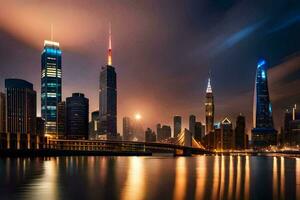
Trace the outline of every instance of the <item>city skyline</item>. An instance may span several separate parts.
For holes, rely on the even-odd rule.
[[[299,28],[295,22],[285,23],[280,24],[283,20],[274,21],[272,12],[278,13],[280,5],[284,5],[289,8],[280,17],[293,19],[293,11],[300,8],[296,2],[294,8],[282,2],[268,12],[259,17],[246,13],[247,19],[239,23],[234,20],[240,30],[231,30],[226,32],[225,36],[212,50],[222,52],[216,53],[209,51],[211,58],[203,58],[202,52],[194,56],[195,51],[200,43],[196,36],[199,32],[205,34],[201,27],[205,24],[194,22],[199,16],[192,16],[195,12],[188,12],[192,15],[179,22],[180,26],[186,27],[186,33],[179,43],[180,47],[175,53],[173,49],[178,37],[172,24],[166,30],[164,19],[171,17],[160,14],[155,21],[150,13],[146,12],[150,17],[148,24],[152,27],[158,22],[164,29],[158,33],[154,30],[155,40],[147,33],[152,31],[141,25],[141,22],[135,24],[137,16],[130,16],[133,21],[129,23],[132,30],[123,29],[120,17],[117,13],[121,8],[116,6],[115,19],[110,19],[108,13],[100,20],[99,26],[93,26],[96,14],[94,9],[86,5],[81,8],[75,6],[77,10],[86,13],[90,12],[92,16],[86,18],[90,22],[86,28],[81,21],[77,22],[90,31],[95,31],[90,38],[81,31],[72,33],[70,38],[63,37],[66,32],[73,30],[71,21],[66,22],[68,16],[63,14],[59,9],[55,10],[63,18],[60,23],[54,18],[52,22],[41,24],[41,31],[35,30],[38,36],[33,40],[30,35],[31,31],[11,19],[4,22],[1,31],[1,41],[9,46],[8,50],[1,47],[0,54],[5,66],[1,68],[1,87],[4,92],[4,79],[12,77],[23,79],[33,83],[38,95],[38,110],[40,106],[40,72],[39,56],[43,41],[50,38],[50,24],[54,24],[54,40],[60,42],[63,52],[63,100],[74,92],[83,92],[91,101],[90,112],[97,110],[98,77],[100,66],[106,63],[107,35],[107,25],[111,20],[114,37],[114,61],[118,78],[118,109],[118,132],[122,133],[122,116],[132,116],[137,112],[141,113],[145,126],[154,128],[157,123],[172,125],[172,119],[175,114],[183,117],[183,127],[188,127],[188,115],[193,114],[204,123],[204,113],[205,89],[208,71],[212,70],[212,84],[214,88],[216,122],[228,115],[232,121],[240,112],[246,116],[248,133],[252,126],[252,102],[254,77],[257,59],[263,55],[270,64],[269,77],[270,97],[273,102],[275,123],[277,130],[282,124],[282,118],[285,108],[299,102],[299,94],[295,91],[291,91],[291,86],[299,84],[299,56],[290,57],[281,65],[274,66],[299,50],[299,39],[293,36]],[[279,53],[276,49],[280,47],[280,42],[275,43],[276,48],[270,50],[270,45],[279,35],[285,39],[288,32],[291,38],[286,40],[290,44],[292,40],[296,45],[285,45],[290,47]],[[227,11],[233,16],[236,8],[246,7],[247,3],[223,5],[216,3],[219,10],[214,11],[222,15]],[[236,43],[234,42],[248,27],[252,31]],[[31,7],[27,4],[23,11],[14,16],[21,17]],[[205,37],[213,36],[209,40],[213,42],[217,35],[208,31]],[[122,12],[126,13],[135,8],[126,6]],[[254,8],[268,3],[254,3],[250,5]],[[180,2],[175,6],[179,13],[186,13],[180,9]],[[211,21],[219,19],[217,15],[207,17]],[[143,2],[135,6],[144,8],[148,4]],[[165,4],[158,11],[158,13],[168,9]],[[168,47],[163,51],[157,50],[160,45]],[[19,9],[7,3],[13,12]],[[39,13],[35,14],[41,16],[41,21],[48,15]],[[261,24],[269,26],[270,30],[266,31]],[[115,3],[107,3],[106,7],[112,7]],[[267,35],[266,37],[259,35],[260,30]],[[46,3],[38,6],[42,11]],[[208,5],[200,5],[208,9],[213,9]],[[31,21],[32,25],[40,23],[38,21]],[[182,74],[186,75],[184,79],[179,79]],[[224,21],[228,21],[233,17],[227,17]],[[223,30],[222,27],[209,27]],[[25,26],[30,21],[24,20]],[[181,59],[177,58],[178,55],[183,55]],[[250,45],[249,41],[253,41],[254,45]],[[227,47],[232,41],[234,45]],[[230,74],[232,80],[227,81]],[[260,20],[255,18],[264,19],[265,17],[270,19]],[[4,20],[1,14],[0,21]],[[237,50],[241,50],[242,54],[237,52]],[[154,58],[159,59],[154,63]],[[12,56],[19,59],[11,59]],[[247,66],[242,68],[241,64]],[[189,28],[189,19],[191,24]]]
[[[0,3],[0,165],[2,177],[0,184],[0,199],[128,199],[132,200],[149,199],[203,200],[230,199],[300,199],[300,22],[300,0],[190,0],[186,1],[176,0],[151,1],[147,0],[66,0],[36,1],[5,0]]]

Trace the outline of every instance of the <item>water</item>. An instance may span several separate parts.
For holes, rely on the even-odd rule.
[[[37,199],[41,200],[56,199],[124,199],[128,200],[143,199],[234,199],[300,199],[300,158],[276,157],[226,156],[197,156],[195,157],[72,157],[42,158],[6,158],[0,159],[0,199]]]

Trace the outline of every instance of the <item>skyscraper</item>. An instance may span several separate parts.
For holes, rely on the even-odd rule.
[[[57,42],[44,40],[44,47],[43,51],[41,55],[41,112],[42,116],[45,120],[45,130],[46,134],[53,136],[57,136],[57,103],[61,102],[62,94],[62,84],[61,57],[62,53],[59,47],[59,43]]]
[[[207,134],[214,130],[214,98],[211,85],[211,81],[209,77],[208,82],[208,83],[206,91],[205,111],[206,119],[206,134]]]
[[[123,140],[132,140],[133,138],[133,129],[131,119],[128,117],[124,117],[123,120]]]
[[[66,98],[66,104],[67,116],[66,120],[67,134],[67,138],[72,139],[88,139],[88,127],[89,107],[89,100],[81,93],[73,93],[71,97]]]
[[[223,150],[224,149],[234,149],[235,147],[234,143],[235,145],[234,134],[233,129],[231,121],[227,118],[224,118],[220,124],[221,132],[220,138],[221,146],[220,148]]]
[[[246,132],[246,125],[245,118],[244,116],[240,114],[237,118],[236,122],[235,135],[235,149],[246,149],[248,144],[248,138]]]
[[[264,59],[260,59],[257,65],[257,68],[255,82],[254,98],[253,107],[253,119],[252,140],[254,147],[264,147],[270,145],[276,145],[276,136],[277,132],[274,128],[273,124],[272,107],[269,96],[268,86],[267,65],[266,61]]]
[[[197,141],[201,141],[203,136],[202,127],[202,123],[200,122],[196,122],[195,124],[195,128],[194,137]]]
[[[292,109],[287,109],[284,116],[284,125],[282,141],[285,145],[291,146],[295,146],[300,144],[300,113],[297,108],[296,104],[295,104]]]
[[[189,131],[191,132],[193,137],[195,136],[195,131],[196,117],[195,115],[190,115],[189,120]]]
[[[66,114],[67,116],[66,111],[66,102],[64,101],[57,103],[57,128],[58,134],[57,134],[59,138],[65,138],[66,136]]]
[[[7,132],[12,133],[28,134],[32,134],[32,135],[36,134],[36,93],[33,89],[33,85],[25,80],[17,79],[6,79],[5,82],[6,93],[7,119]]]
[[[178,116],[174,116],[173,120],[174,130],[174,137],[177,137],[178,135],[181,131],[182,121],[182,117],[177,115]]]
[[[171,127],[166,125],[161,126],[160,124],[157,124],[157,141],[162,142],[165,140],[170,138],[171,136]]]
[[[5,93],[0,92],[0,133],[5,133],[6,131],[6,108]]]
[[[154,131],[151,130],[153,129],[147,128],[147,130],[145,132],[145,142],[156,142],[156,135]]]
[[[107,65],[101,68],[100,77],[99,103],[100,121],[100,134],[106,134],[108,139],[116,139],[117,135],[117,84],[115,68],[112,65],[112,53],[111,34],[111,30],[109,30],[109,40],[108,57],[108,61]]]

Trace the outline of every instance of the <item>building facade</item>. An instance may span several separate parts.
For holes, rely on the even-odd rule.
[[[145,132],[145,142],[156,142],[156,135],[154,131],[151,130],[153,129],[147,128],[147,130]]]
[[[206,127],[206,135],[214,130],[214,98],[212,90],[210,78],[208,79],[208,83],[206,91],[205,111]]]
[[[202,130],[202,123],[200,122],[196,122],[195,124],[195,128],[194,137],[197,141],[201,141],[204,134],[204,132]]]
[[[37,117],[36,120],[36,134],[40,136],[44,136],[45,132],[45,120],[41,117]]]
[[[66,102],[64,101],[57,103],[57,134],[58,138],[65,138],[66,136],[66,114],[67,116],[66,109]]]
[[[29,134],[36,135],[36,93],[33,89],[33,84],[21,79],[5,79],[6,99],[6,109],[7,131],[5,132],[12,133]]]
[[[246,123],[245,116],[244,116],[240,114],[237,118],[236,120],[235,135],[235,149],[246,149],[248,146],[248,137],[246,133]]]
[[[286,146],[295,146],[300,145],[300,113],[297,109],[297,107],[295,104],[294,107],[291,109],[287,109],[284,115],[284,126],[282,134],[281,143],[285,145]]]
[[[91,121],[89,123],[89,138],[92,139],[98,139],[99,131],[99,112],[98,110],[91,113]]]
[[[171,138],[171,127],[166,125],[157,124],[157,140],[158,142],[162,142],[170,138]]]
[[[109,31],[109,40],[108,57],[108,61],[107,65],[101,68],[100,77],[99,103],[99,110],[100,118],[99,116],[100,124],[100,134],[106,134],[108,139],[113,139],[113,140],[117,138],[117,77],[115,69],[112,65],[112,56],[111,35],[111,31]]]
[[[173,119],[174,131],[174,137],[176,137],[180,134],[182,127],[182,117],[177,115],[176,116],[175,115]]]
[[[233,128],[232,122],[227,118],[224,118],[221,123],[221,149],[224,150],[231,150],[235,149],[235,140]]]
[[[195,131],[196,117],[195,115],[190,115],[189,118],[189,130],[194,138],[195,135]]]
[[[252,139],[253,147],[257,148],[266,147],[270,145],[276,145],[276,140],[277,132],[274,128],[272,111],[272,107],[269,96],[268,84],[267,67],[267,62],[262,59],[257,63],[257,68],[255,82],[254,98],[253,107],[253,120]]]
[[[5,93],[0,92],[0,133],[5,133],[6,131],[6,98]]]
[[[62,93],[62,65],[61,67],[62,59],[62,52],[59,47],[59,42],[49,41],[45,40],[44,43],[44,47],[43,51],[41,55],[41,112],[42,116],[45,120],[45,124],[46,128],[45,131],[48,135],[57,137],[57,106],[60,101],[61,103]]]
[[[89,100],[81,93],[74,93],[73,92],[72,97],[68,97],[66,100],[66,109],[67,113],[66,124],[67,138],[70,139],[88,139],[88,135],[89,131],[88,127],[89,107]]]
[[[133,139],[133,131],[132,122],[130,117],[123,117],[123,140],[128,141],[132,141]]]

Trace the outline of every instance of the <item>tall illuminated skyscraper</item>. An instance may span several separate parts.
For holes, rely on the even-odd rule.
[[[44,40],[44,48],[41,55],[41,112],[42,116],[45,120],[45,133],[52,136],[57,136],[57,103],[61,102],[62,94],[62,79],[61,62],[61,58],[62,52],[59,47],[59,43],[57,42]]]
[[[268,87],[267,64],[266,60],[260,59],[257,65],[257,68],[255,82],[254,98],[253,107],[253,120],[252,139],[253,145],[257,147],[261,147],[276,144],[276,137],[277,131],[274,129],[272,111],[272,106],[270,101]]]
[[[208,83],[206,91],[205,111],[206,119],[206,134],[207,134],[214,130],[214,98],[212,90],[210,78],[208,79]]]
[[[117,133],[117,84],[115,68],[112,65],[112,53],[111,30],[109,27],[109,40],[108,57],[108,61],[107,65],[101,68],[100,77],[99,103],[99,110],[100,118],[99,116],[100,124],[100,134],[106,134],[108,139],[116,139]]]

